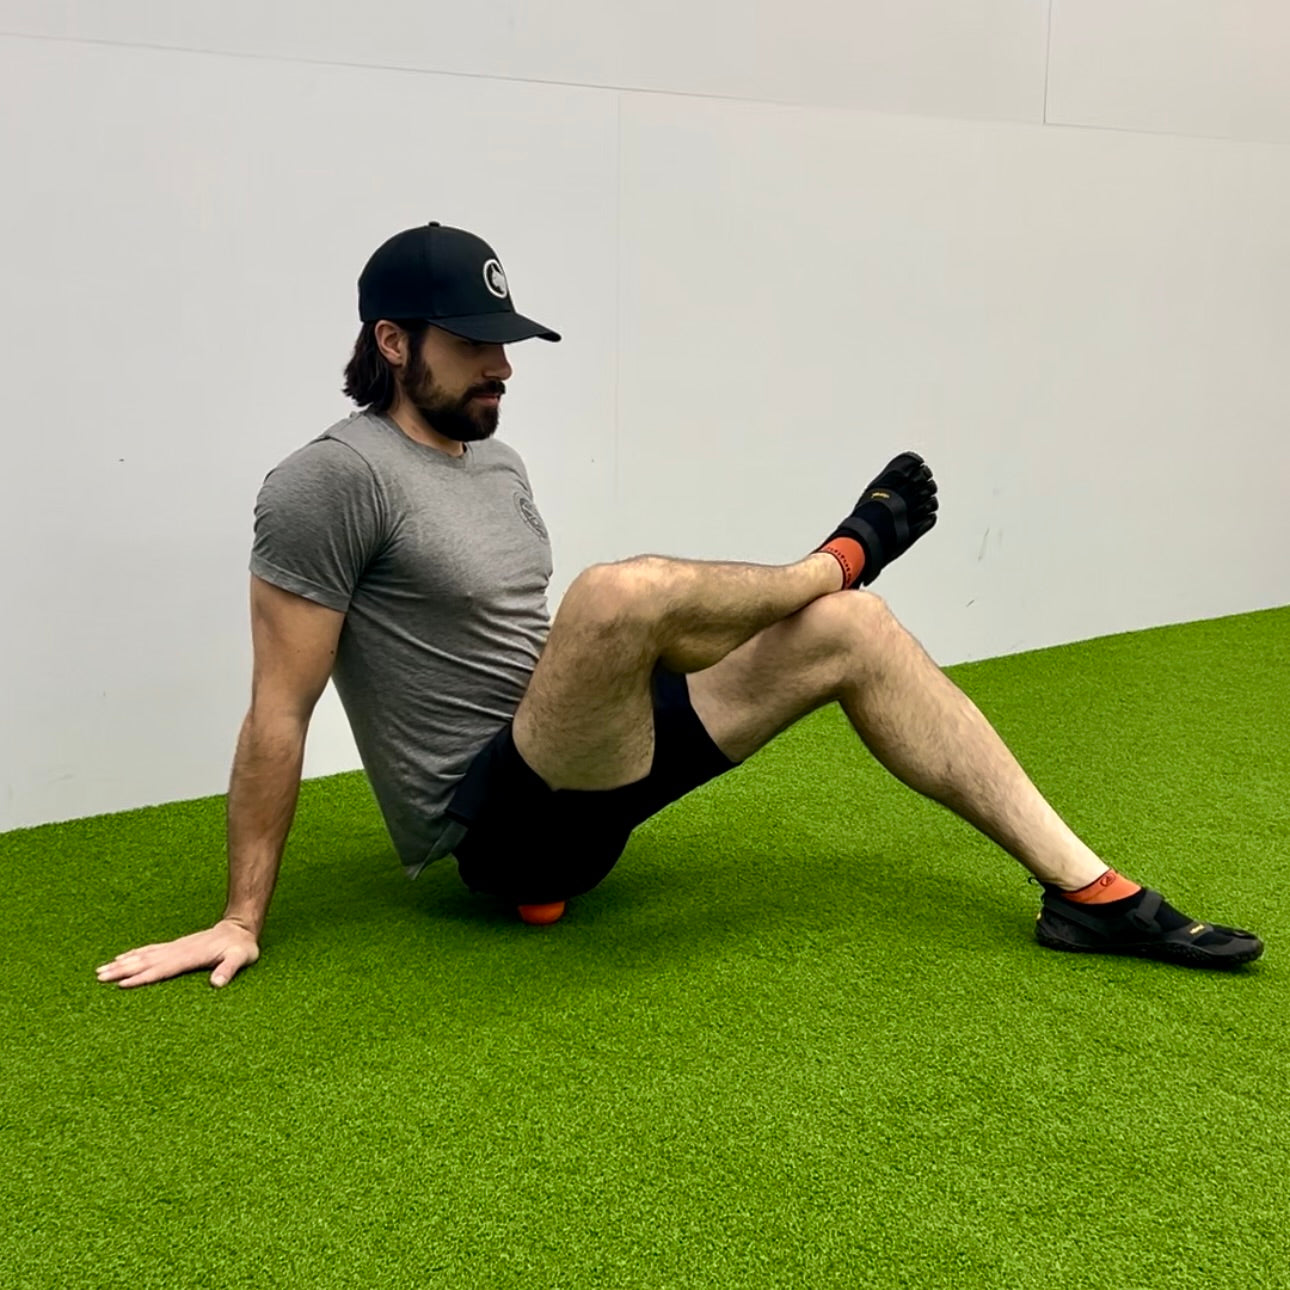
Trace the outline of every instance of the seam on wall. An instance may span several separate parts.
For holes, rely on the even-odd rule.
[[[537,85],[602,92],[641,94],[667,98],[680,98],[848,113],[862,113],[879,116],[1018,125],[1043,124],[1032,119],[1007,116],[960,116],[853,105],[824,103],[792,98],[759,98],[692,89],[673,89],[583,81],[574,81],[479,72],[296,56],[272,53],[77,36],[36,34],[0,28],[0,38],[5,38],[112,48],[132,49],[337,68]]]
[[[1049,124],[1049,80],[1051,64],[1052,36],[1052,19],[1054,0],[1049,0],[1048,6],[1046,40],[1043,98],[1041,118],[1044,125]]]
[[[613,508],[615,516],[620,513],[621,501],[620,481],[622,460],[620,430],[621,426],[620,379],[622,340],[622,295],[623,273],[622,223],[623,191],[623,113],[624,93],[620,91],[616,94],[615,211],[615,293],[612,428],[613,473],[612,486]]]
[[[1280,148],[1290,148],[1290,140],[1266,138],[1249,135],[1187,133],[1143,127],[1056,120],[1049,118],[1047,98],[1048,61],[1046,57],[1044,102],[1040,121],[1000,116],[962,116],[805,102],[791,99],[758,99],[693,90],[674,90],[567,81],[367,63],[160,44],[65,36],[52,36],[0,29],[0,39],[12,39],[218,57],[417,75],[428,75],[475,80],[502,81],[617,94],[634,94],[802,109],[971,124],[984,124],[1077,129]],[[1049,0],[1049,38],[1051,43],[1051,12],[1054,0]]]
[[[1047,130],[1079,130],[1093,132],[1126,134],[1147,138],[1175,139],[1194,143],[1217,144],[1239,147],[1290,149],[1290,140],[1260,138],[1243,135],[1185,133],[1137,126],[1122,126],[1074,121],[1050,120],[1044,124]]]

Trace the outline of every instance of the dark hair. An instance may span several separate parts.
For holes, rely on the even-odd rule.
[[[343,392],[366,411],[385,412],[395,403],[397,391],[396,375],[393,367],[380,351],[375,338],[376,321],[364,323],[356,342],[353,354],[345,369]],[[412,350],[418,353],[425,335],[431,325],[426,319],[388,319],[407,334]]]

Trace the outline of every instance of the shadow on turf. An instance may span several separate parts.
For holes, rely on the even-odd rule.
[[[551,927],[525,927],[510,904],[466,890],[449,860],[425,887],[400,893],[391,902],[465,934],[472,953],[495,938],[500,947],[539,941],[548,948],[564,942],[580,951],[568,963],[574,978],[587,970],[586,951],[602,944],[615,969],[656,966],[662,954],[673,964],[719,956],[733,946],[752,956],[797,956],[805,945],[847,953],[851,960],[898,955],[925,964],[950,955],[1019,960],[1026,973],[1179,975],[1198,978],[1258,976],[1262,962],[1220,972],[1179,969],[1179,965],[1123,956],[1062,954],[1039,946],[1033,935],[1040,891],[1017,872],[946,877],[918,854],[898,857],[886,852],[838,853],[825,847],[787,863],[782,855],[741,854],[740,863],[714,858],[700,846],[682,858],[634,841],[621,861],[599,887],[572,900],[565,918]],[[543,954],[544,971],[551,971],[556,959]]]
[[[634,948],[653,957],[662,942],[699,951],[712,942],[741,940],[762,930],[783,928],[829,936],[846,936],[861,925],[879,926],[914,952],[954,941],[993,950],[1014,943],[1018,932],[1029,935],[1033,912],[1026,911],[1028,888],[989,885],[983,880],[956,880],[951,887],[937,874],[918,868],[916,856],[897,861],[884,852],[805,854],[788,864],[782,855],[743,855],[739,864],[713,859],[698,848],[691,854],[662,856],[634,842],[620,863],[596,889],[570,900],[566,917],[550,928],[524,928],[510,904],[470,892],[460,881],[450,860],[435,875],[423,875],[424,887],[406,894],[383,891],[399,906],[414,904],[433,922],[476,927],[484,934],[558,936],[598,930],[611,931],[619,948]]]
[[[329,849],[327,861],[298,869],[275,910],[273,940],[307,938],[364,925],[388,926],[392,910],[454,934],[429,937],[425,944],[427,958],[475,955],[490,944],[577,945],[585,967],[585,950],[603,942],[617,965],[639,966],[668,957],[701,959],[737,945],[754,954],[792,955],[803,942],[836,946],[861,957],[869,952],[933,960],[947,953],[1017,956],[1076,972],[1113,962],[1175,972],[1174,966],[1113,956],[1060,954],[1040,947],[1033,937],[1040,892],[1002,853],[964,873],[961,854],[946,853],[943,821],[932,815],[926,827],[901,836],[902,851],[839,850],[835,837],[808,832],[799,821],[783,836],[773,830],[755,842],[744,836],[726,845],[712,842],[701,824],[691,830],[676,816],[667,835],[643,829],[633,837],[621,861],[597,888],[571,900],[566,917],[551,927],[525,927],[508,903],[471,893],[461,882],[454,859],[439,860],[412,883],[392,864],[387,845],[375,831]],[[1258,971],[1257,963],[1235,973]]]

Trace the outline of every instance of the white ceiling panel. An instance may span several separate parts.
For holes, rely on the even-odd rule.
[[[1048,8],[1035,0],[906,0],[903,4],[802,0],[790,6],[768,0],[661,0],[644,6],[635,0],[498,0],[483,6],[435,0],[397,0],[378,6],[355,5],[349,0],[187,0],[181,4],[159,4],[154,0],[63,0],[3,0],[0,27],[6,32],[525,79],[923,114],[1038,121],[1042,112]]]
[[[1047,119],[1051,123],[1290,143],[1290,6],[1283,0],[1054,0]]]

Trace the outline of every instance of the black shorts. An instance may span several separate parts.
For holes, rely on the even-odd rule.
[[[467,826],[467,832],[454,851],[462,880],[472,891],[500,897],[519,905],[559,901],[586,892],[601,883],[619,859],[634,828],[668,804],[735,766],[711,739],[691,705],[686,678],[659,666],[653,676],[655,747],[650,775],[634,783],[608,791],[553,790],[519,757],[509,722],[475,756],[446,810],[448,816]]]

